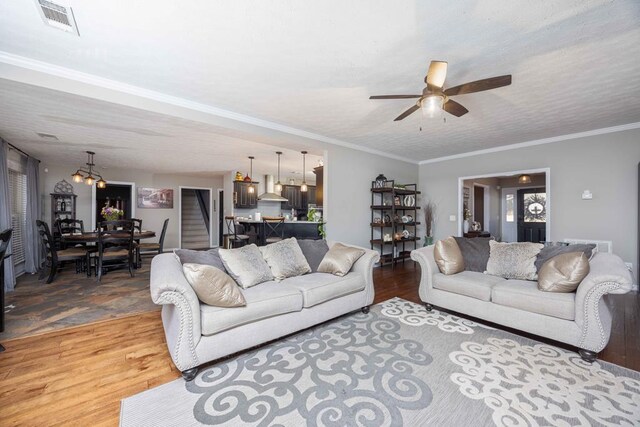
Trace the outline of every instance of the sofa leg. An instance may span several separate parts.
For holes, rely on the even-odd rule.
[[[188,382],[193,380],[196,376],[198,372],[198,368],[196,367],[197,368],[193,368],[183,371],[182,372],[182,376],[184,380]]]
[[[432,305],[429,303],[424,303],[425,307],[428,312],[431,312],[433,309],[433,305]]]
[[[583,360],[589,363],[593,363],[597,358],[597,353],[592,351],[583,349],[579,349],[578,354],[579,352],[579,354]]]
[[[370,310],[370,306],[366,306],[361,308],[362,313],[367,314],[368,314]]]

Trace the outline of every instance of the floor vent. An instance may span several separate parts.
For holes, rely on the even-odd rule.
[[[69,33],[79,34],[72,9],[68,6],[64,6],[47,0],[36,0],[37,7],[42,19],[46,24]]]

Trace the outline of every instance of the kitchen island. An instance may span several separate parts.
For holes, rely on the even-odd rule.
[[[283,225],[284,229],[284,238],[294,237],[297,239],[318,239],[322,238],[318,229],[318,226],[322,223],[315,221],[285,221]],[[262,221],[243,219],[238,218],[237,222],[244,227],[244,233],[250,236],[249,242],[259,245],[263,245],[263,229],[264,225]]]

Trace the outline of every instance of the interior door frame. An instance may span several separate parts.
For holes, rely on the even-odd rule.
[[[546,168],[528,169],[503,172],[498,172],[486,174],[461,177],[458,177],[458,202],[457,217],[460,217],[463,207],[463,191],[464,181],[473,179],[502,177],[513,176],[525,174],[545,173],[546,203],[547,210],[546,217],[546,241],[551,241],[551,187],[551,169],[547,166]],[[457,236],[463,236],[463,229],[462,220],[457,220]]]
[[[179,193],[178,198],[178,247],[182,249],[182,221],[181,223],[182,215],[182,189],[203,190],[209,190],[209,195],[210,209],[213,210],[213,188],[190,186],[179,186],[178,189]],[[213,245],[213,234],[210,230],[214,230],[212,221],[213,217],[212,212],[210,212],[209,219],[209,248],[216,247],[219,245]]]
[[[491,220],[490,192],[490,186],[485,184],[477,183],[473,182],[473,187],[479,187],[483,188],[483,219],[484,225],[482,223],[483,231],[487,231],[491,232],[490,225]],[[475,194],[474,192],[473,203],[473,208],[472,210],[474,218],[474,221],[476,221],[475,216]]]
[[[137,201],[136,186],[135,182],[113,181],[107,181],[107,187],[109,184],[120,185],[129,185],[131,189],[131,217],[136,219],[136,211]],[[95,183],[92,187],[92,196],[91,219],[91,230],[95,230],[97,226],[96,219],[96,208],[97,210],[96,201],[96,187]]]
[[[217,188],[217,200],[218,200],[216,212],[217,213],[216,218],[216,223],[218,231],[218,238],[216,242],[216,246],[220,246],[219,243],[224,234],[223,223],[224,225],[224,214],[223,210],[220,206],[220,201],[222,200],[224,201],[224,188]],[[222,217],[222,223],[218,220]],[[221,198],[221,192],[223,195]],[[224,243],[224,239],[223,240]]]

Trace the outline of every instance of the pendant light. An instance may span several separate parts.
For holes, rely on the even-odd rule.
[[[275,153],[278,155],[277,177],[277,181],[275,185],[275,192],[280,193],[282,192],[283,188],[282,184],[280,180],[280,157],[283,153],[279,151]]]
[[[530,184],[531,182],[531,176],[527,174],[524,174],[519,176],[518,181],[519,184]]]
[[[250,180],[250,184],[248,188],[248,192],[249,194],[253,194],[255,193],[255,189],[253,183],[253,176],[252,167],[254,156],[250,156],[248,157],[250,160],[250,175],[249,173]]]
[[[300,190],[302,192],[307,192],[308,190],[308,186],[307,186],[305,177],[306,175],[305,171],[306,167],[306,157],[307,151],[302,151],[303,159],[302,184]]]
[[[93,156],[94,157],[95,153],[91,151],[87,151],[88,158],[86,163],[87,167],[86,169],[82,168],[78,169],[72,176],[72,180],[77,183],[83,182],[91,187],[95,182],[97,187],[98,188],[105,189],[107,182],[103,179],[101,175],[92,169],[95,165]],[[100,179],[96,180],[96,175]]]

